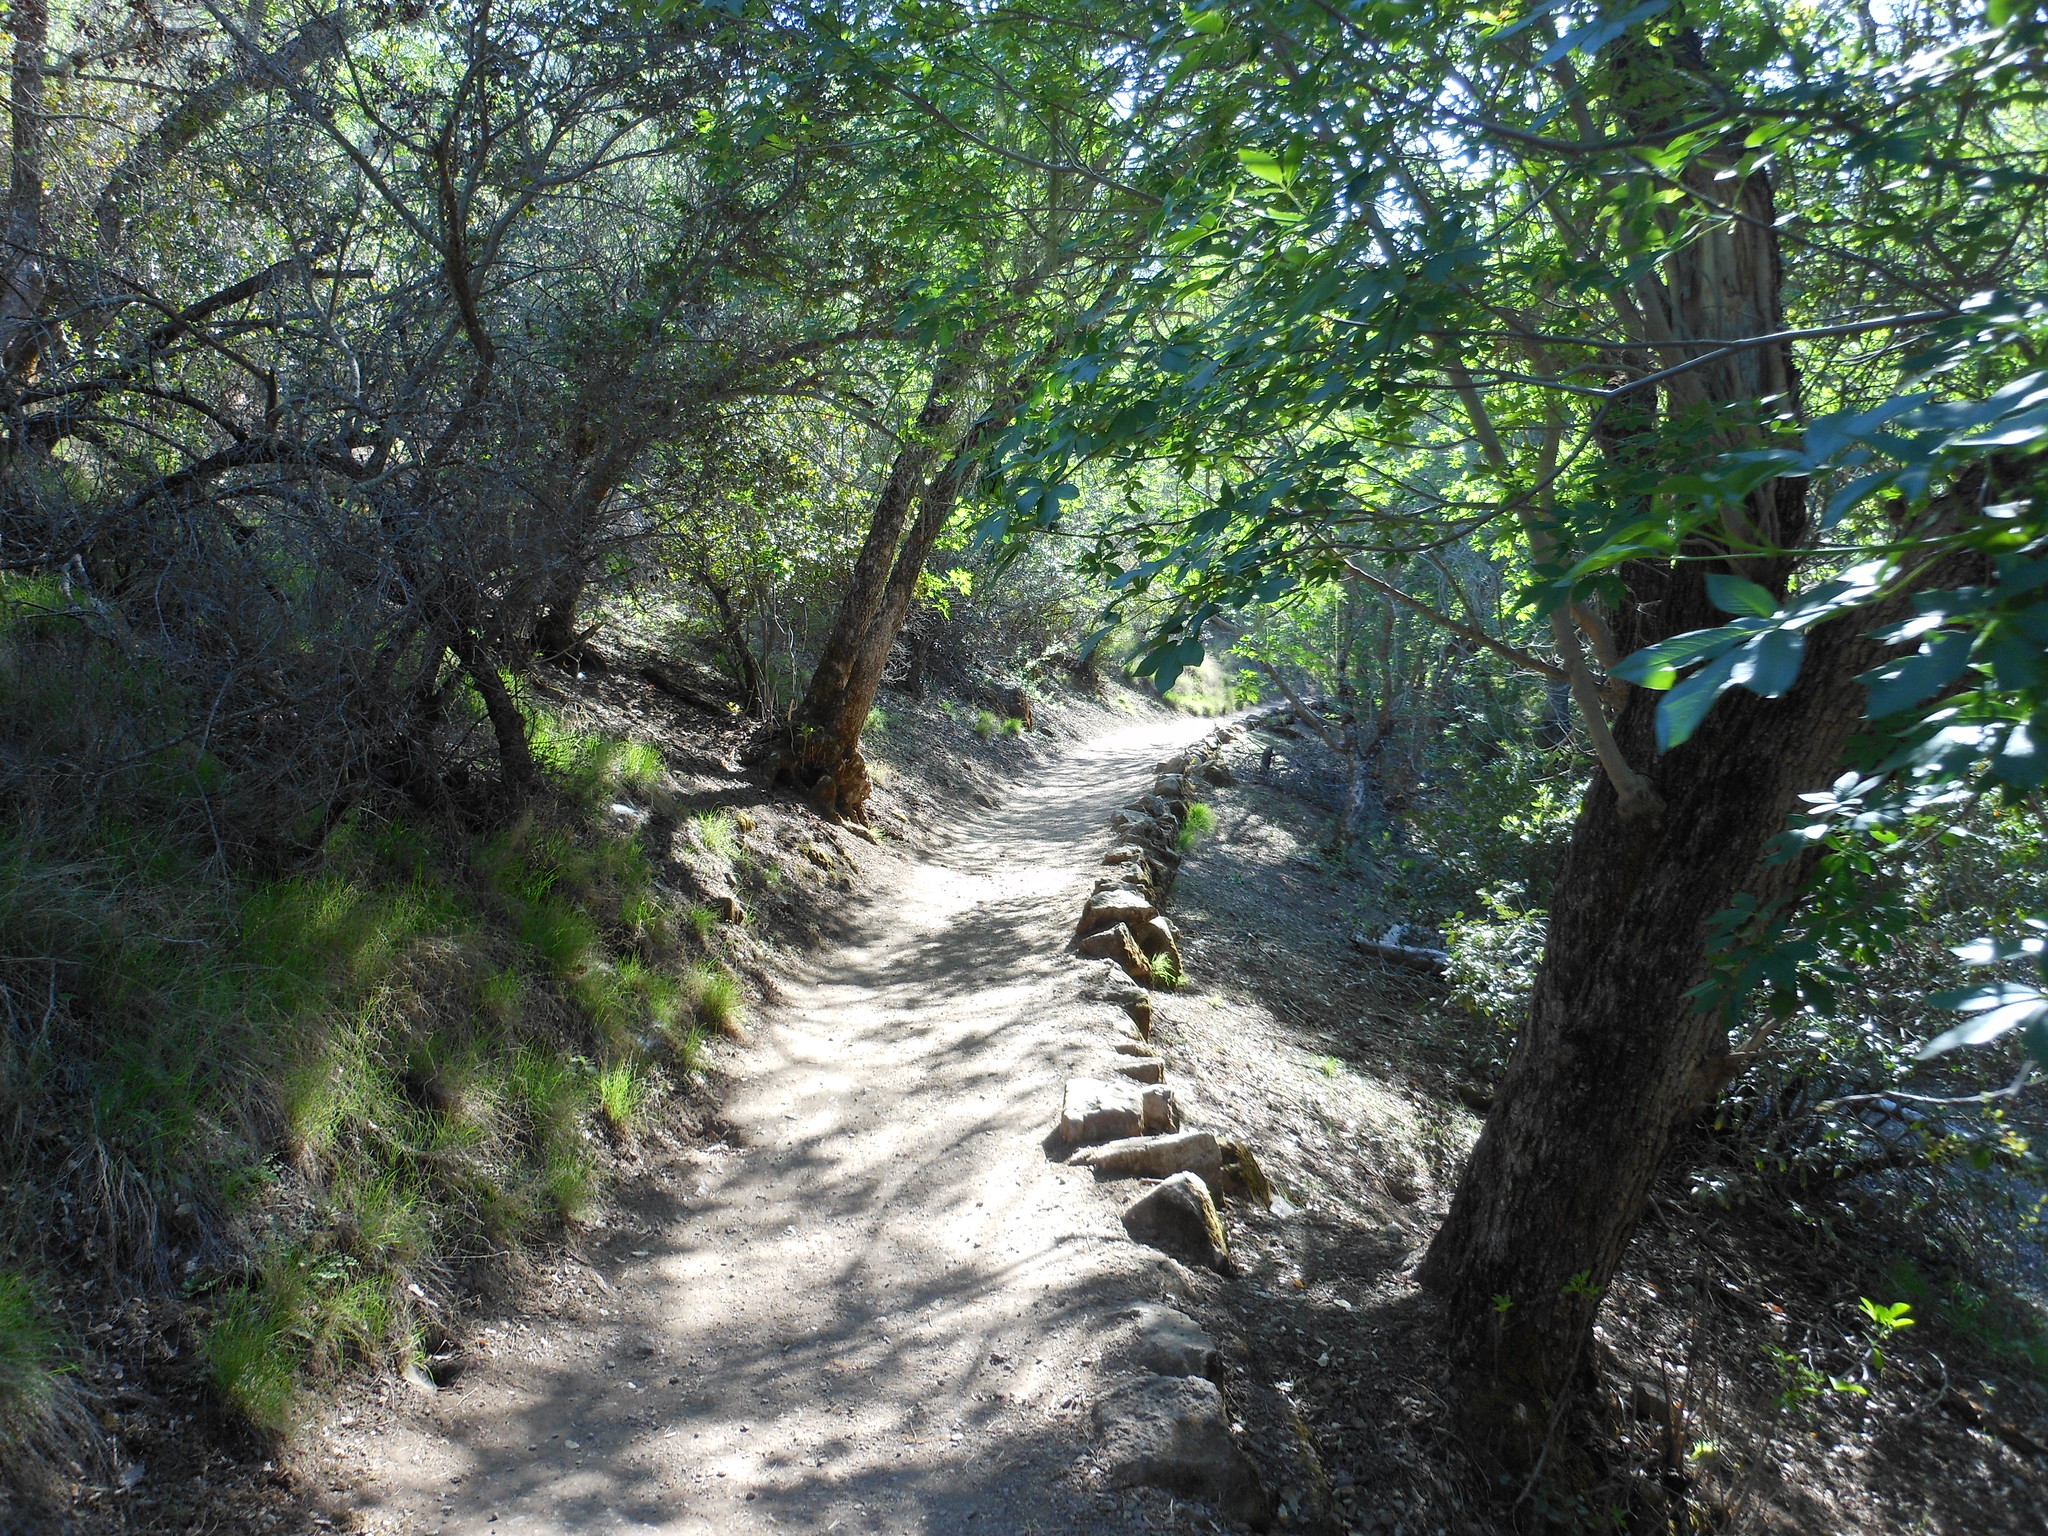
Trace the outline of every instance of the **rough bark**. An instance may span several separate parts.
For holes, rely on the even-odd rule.
[[[22,376],[34,365],[47,278],[44,226],[44,160],[46,136],[46,61],[49,13],[47,0],[13,0],[9,27],[14,39],[9,110],[10,173],[5,222],[4,249],[0,249],[0,356],[11,374]]]
[[[957,352],[934,371],[917,423],[898,453],[871,512],[868,531],[803,700],[792,723],[792,741],[782,770],[785,777],[814,792],[822,808],[844,815],[843,805],[865,800],[867,775],[857,745],[867,709],[852,713],[852,684],[871,630],[885,598],[908,521],[921,496],[926,473],[941,451],[959,414],[971,368],[965,352]]]
[[[1687,997],[1705,975],[1707,922],[1764,878],[1761,856],[1801,794],[1832,779],[1862,703],[1852,678],[1880,657],[1863,624],[1848,620],[1813,633],[1799,683],[1776,702],[1738,691],[1724,698],[1690,742],[1660,757],[1655,748],[1656,692],[1631,689],[1613,722],[1611,743],[1645,792],[1624,806],[1611,771],[1591,783],[1551,901],[1550,927],[1528,1017],[1494,1106],[1422,1273],[1444,1303],[1464,1429],[1475,1450],[1520,1473],[1533,1472],[1567,1432],[1570,1403],[1593,1374],[1591,1323],[1675,1136],[1719,1083],[1711,1063],[1726,1052],[1726,1022]],[[1702,192],[1744,214],[1698,232],[1632,291],[1656,367],[1690,365],[1663,386],[1666,422],[1696,421],[1695,448],[1708,453],[1759,444],[1766,415],[1797,411],[1797,373],[1784,346],[1755,346],[1704,362],[1707,339],[1766,335],[1783,329],[1774,204],[1767,176],[1714,180],[1729,150],[1686,173]],[[1735,569],[1781,594],[1806,528],[1804,482],[1772,481],[1687,548],[1688,561],[1627,566],[1614,643],[1623,653],[1678,633],[1727,621],[1705,595],[1709,568]],[[1649,55],[1627,55],[1617,68],[1617,94],[1638,123],[1649,128],[1690,85]],[[1623,432],[1612,421],[1600,441],[1610,460],[1638,464],[1659,445],[1647,410]]]
[[[1013,397],[984,414],[918,495],[917,514],[898,551],[867,626],[851,650],[837,694],[817,716],[807,743],[813,764],[828,765],[810,782],[819,808],[861,821],[872,786],[858,741],[882,681],[888,658],[913,604],[920,575],[960,499],[978,471],[979,457],[1016,405]]]

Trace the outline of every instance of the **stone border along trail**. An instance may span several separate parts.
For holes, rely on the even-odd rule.
[[[1249,1155],[1188,1129],[1148,1045],[1148,996],[1111,963],[1077,957],[1072,911],[1113,887],[1149,897],[1117,921],[1135,945],[1173,943],[1155,908],[1172,869],[1177,794],[1149,806],[1145,867],[1088,895],[1087,850],[1162,754],[1184,753],[1202,726],[1183,717],[1112,731],[1012,784],[998,807],[966,816],[943,856],[884,877],[849,911],[846,941],[817,958],[738,1059],[724,1142],[699,1147],[619,1193],[626,1210],[608,1233],[591,1232],[582,1303],[499,1318],[470,1332],[465,1370],[431,1398],[328,1426],[305,1460],[343,1490],[365,1531],[503,1536],[603,1532],[1090,1536],[1217,1528],[1186,1506],[1194,1496],[1229,1524],[1266,1525],[1270,1506],[1214,1383],[1218,1353],[1205,1333],[1170,1304],[1195,1284],[1174,1253],[1225,1268],[1228,1250],[1212,1197],[1261,1184]],[[1164,1179],[1131,1209],[1093,1180],[1121,1172]]]

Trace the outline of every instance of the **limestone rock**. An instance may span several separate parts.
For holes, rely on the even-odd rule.
[[[1221,1166],[1221,1150],[1213,1134],[1205,1131],[1186,1131],[1181,1133],[1120,1140],[1095,1146],[1075,1156],[1074,1163],[1093,1168],[1099,1177],[1145,1177],[1163,1179],[1179,1173],[1194,1173],[1206,1182],[1214,1182]]]
[[[1106,853],[1101,861],[1105,865],[1116,865],[1143,862],[1147,859],[1147,852],[1140,844],[1133,842],[1122,842],[1113,847]]]
[[[1143,797],[1137,803],[1137,808],[1172,835],[1179,831],[1178,821],[1163,797],[1155,794]]]
[[[1236,782],[1234,774],[1228,766],[1220,762],[1213,762],[1204,765],[1200,772],[1201,776],[1211,785],[1218,788],[1226,788],[1234,786]]]
[[[1115,1070],[1122,1075],[1140,1083],[1155,1084],[1162,1082],[1164,1074],[1164,1063],[1155,1056],[1137,1056],[1115,1064]]]
[[[1121,924],[1129,926],[1135,937],[1140,925],[1158,917],[1158,911],[1148,894],[1130,885],[1117,884],[1091,895],[1084,909],[1080,922],[1080,932],[1085,935]]]
[[[1117,1042],[1116,1049],[1121,1054],[1140,1057],[1154,1057],[1158,1055],[1157,1049],[1139,1040],[1126,1038]]]
[[[1114,960],[1133,980],[1146,981],[1151,977],[1150,964],[1127,926],[1119,924],[1088,934],[1079,941],[1082,953]]]
[[[742,924],[746,918],[745,909],[736,897],[729,893],[718,893],[710,898],[709,904],[723,924]]]
[[[1128,1234],[1137,1241],[1226,1273],[1230,1271],[1231,1262],[1227,1238],[1206,1183],[1195,1173],[1183,1171],[1166,1179],[1128,1206],[1121,1219]]]
[[[1182,774],[1176,773],[1162,773],[1155,779],[1154,793],[1169,801],[1187,798],[1191,788]]]
[[[1143,1135],[1148,1107],[1143,1086],[1122,1077],[1112,1079],[1076,1078],[1068,1080],[1057,1135],[1064,1144],[1076,1146],[1090,1145]]]
[[[1143,996],[1124,1003],[1125,1010],[1142,1035],[1149,1040],[1153,1021],[1153,1006],[1149,996]],[[1149,962],[1146,973],[1149,977]]]
[[[1269,1502],[1253,1465],[1230,1433],[1229,1415],[1218,1387],[1204,1378],[1154,1375],[1120,1387],[1098,1402],[1093,1412],[1108,1480],[1112,1485],[1157,1487],[1206,1502],[1227,1518],[1263,1531],[1270,1522]]]
[[[1143,1130],[1145,1134],[1157,1134],[1179,1130],[1182,1124],[1182,1115],[1172,1089],[1155,1083],[1144,1087],[1142,1099]]]
[[[1203,1377],[1215,1380],[1220,1368],[1220,1355],[1213,1339],[1199,1324],[1177,1309],[1153,1303],[1142,1303],[1130,1309],[1124,1316],[1134,1324],[1129,1351],[1133,1364],[1164,1377]]]

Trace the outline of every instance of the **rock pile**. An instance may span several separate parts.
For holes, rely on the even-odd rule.
[[[1243,731],[1232,724],[1158,766],[1150,792],[1111,814],[1111,844],[1075,928],[1078,952],[1106,964],[1090,967],[1085,992],[1125,1009],[1138,1035],[1116,1041],[1117,1059],[1096,1074],[1069,1080],[1053,1141],[1074,1150],[1069,1165],[1090,1169],[1098,1180],[1133,1178],[1155,1181],[1124,1209],[1121,1222],[1131,1239],[1221,1274],[1231,1274],[1233,1260],[1218,1198],[1272,1201],[1272,1192],[1250,1148],[1183,1125],[1183,1110],[1165,1080],[1166,1065],[1149,1042],[1154,1012],[1148,989],[1186,976],[1177,934],[1163,913],[1182,862],[1179,836],[1202,790],[1234,782],[1220,751]],[[1106,1478],[1113,1484],[1147,1484],[1199,1498],[1228,1518],[1265,1529],[1273,1510],[1255,1468],[1238,1444],[1219,1386],[1215,1346],[1192,1320],[1168,1308],[1143,1304],[1127,1315],[1138,1322],[1128,1358],[1141,1374],[1112,1391],[1094,1410]]]
[[[1225,786],[1235,781],[1220,757],[1221,747],[1241,734],[1240,726],[1224,726],[1181,754],[1157,765],[1151,791],[1111,815],[1112,845],[1100,861],[1105,870],[1086,902],[1075,932],[1082,954],[1109,959],[1140,985],[1151,986],[1163,973],[1175,978],[1184,976],[1182,956],[1172,924],[1159,911],[1182,864],[1178,840],[1190,808],[1204,786]]]

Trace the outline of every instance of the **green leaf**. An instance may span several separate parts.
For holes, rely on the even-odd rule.
[[[2015,983],[2007,983],[2011,999],[1988,1006],[1978,1016],[1930,1040],[1916,1054],[1918,1059],[1926,1060],[1960,1047],[1990,1043],[2019,1028],[2030,1028],[2048,1020],[2048,1000],[2036,989]]]
[[[1245,148],[1237,151],[1237,158],[1242,167],[1256,178],[1277,186],[1284,186],[1292,181],[1299,165],[1299,155],[1277,156],[1267,151],[1253,148]]]
[[[1732,653],[1720,657],[1671,690],[1659,705],[1656,716],[1656,733],[1659,752],[1670,751],[1690,738],[1720,695],[1730,687],[1735,658]]]
[[[1781,628],[1763,631],[1734,654],[1730,682],[1766,698],[1778,698],[1788,691],[1797,679],[1806,645],[1806,636],[1802,631]]]
[[[1737,615],[1762,618],[1772,617],[1778,610],[1778,601],[1768,590],[1743,577],[1722,573],[1709,573],[1705,579],[1709,597],[1722,611]]]
[[[1599,20],[1568,33],[1543,54],[1538,61],[1538,67],[1548,67],[1574,52],[1593,54],[1637,23],[1662,12],[1668,8],[1668,0],[1649,0],[1615,17]]]
[[[1611,672],[1614,677],[1655,690],[1672,688],[1682,668],[1719,655],[1742,641],[1753,632],[1752,628],[1729,625],[1711,629],[1689,631],[1633,653],[1620,661]]]
[[[1197,9],[1183,5],[1182,16],[1184,23],[1194,31],[1204,35],[1218,35],[1226,29],[1228,17],[1221,9],[1209,8]]]
[[[1924,643],[1919,652],[1858,676],[1868,690],[1865,714],[1868,719],[1880,719],[1922,702],[1955,680],[1968,665],[1973,638],[1965,632],[1945,632]]]

